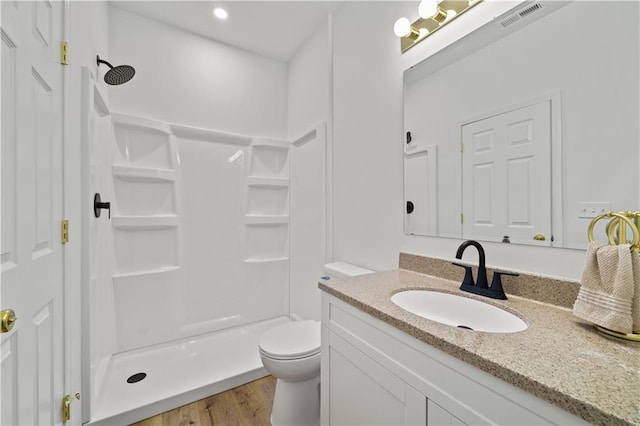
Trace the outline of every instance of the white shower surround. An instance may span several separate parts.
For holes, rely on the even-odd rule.
[[[258,332],[274,321],[289,321],[289,174],[290,148],[301,153],[305,146],[325,149],[325,124],[319,125],[294,142],[255,138],[178,125],[111,112],[100,89],[89,70],[84,70],[85,139],[88,143],[89,182],[84,189],[85,198],[91,203],[94,192],[100,192],[104,201],[111,201],[111,222],[106,217],[94,218],[92,211],[87,213],[87,227],[90,231],[90,248],[88,256],[90,287],[85,298],[85,371],[90,370],[85,383],[91,391],[91,419],[111,419],[126,409],[128,422],[140,415],[148,416],[151,407],[162,411],[186,402],[183,394],[203,396],[266,374],[255,352],[247,355],[246,348],[257,347]],[[114,403],[113,395],[122,395],[120,388],[131,373],[127,360],[146,360],[143,365],[163,365],[152,356],[174,356],[174,365],[183,365],[186,378],[193,375],[187,364],[203,366],[217,349],[197,341],[224,347],[229,355],[210,364],[222,371],[209,377],[223,377],[219,383],[201,383],[194,394],[193,383],[181,385],[178,378],[167,381],[167,391],[158,391],[166,402],[158,404],[157,394],[137,409],[129,404]],[[181,375],[156,368],[155,372],[172,378]],[[236,345],[230,336],[245,336]],[[247,359],[243,367],[239,366],[237,359]],[[185,347],[201,348],[186,352]]]
[[[277,190],[288,187],[288,142],[258,139],[181,126],[126,115],[112,114],[115,137],[113,165],[114,196],[113,217],[115,267],[113,278],[118,353],[176,339],[219,330],[288,314],[288,203]],[[251,190],[255,188],[268,192],[258,198]],[[241,155],[238,161],[227,161],[234,156]],[[274,201],[280,210],[274,211]]]

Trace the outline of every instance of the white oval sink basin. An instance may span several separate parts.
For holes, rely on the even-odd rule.
[[[521,331],[527,329],[527,324],[517,316],[498,307],[477,300],[443,292],[424,290],[408,290],[394,294],[391,298],[392,302],[403,309],[420,316],[437,322],[456,327],[471,329],[477,331],[495,333],[509,333]]]

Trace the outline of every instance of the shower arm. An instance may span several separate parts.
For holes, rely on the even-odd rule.
[[[100,59],[100,57],[98,56],[96,56],[96,60],[98,67],[101,64],[105,64],[112,69],[115,67],[108,62],[104,60]]]

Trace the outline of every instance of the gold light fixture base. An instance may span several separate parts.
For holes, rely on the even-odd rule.
[[[629,333],[631,334],[617,332],[597,325],[594,325],[597,330],[602,333],[614,337],[631,341],[640,342],[640,333]]]
[[[403,53],[427,38],[434,33],[456,19],[467,11],[471,9],[483,0],[444,0],[438,6],[438,13],[432,17],[425,19],[420,18],[412,23],[411,27],[416,33],[423,29],[429,30],[427,34],[421,37],[416,37],[414,33],[400,38],[401,48],[401,52]]]

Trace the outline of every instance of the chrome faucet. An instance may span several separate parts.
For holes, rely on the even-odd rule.
[[[474,283],[471,266],[453,262],[453,265],[459,266],[465,268],[465,275],[462,283],[459,290],[461,290],[497,299],[508,299],[504,292],[501,280],[501,275],[506,275],[519,276],[515,273],[494,271],[491,287],[488,286],[487,276],[485,262],[485,252],[481,244],[473,240],[467,240],[458,247],[456,254],[456,259],[462,259],[463,253],[468,246],[473,246],[477,249],[479,256],[479,262],[477,274],[477,281]]]

